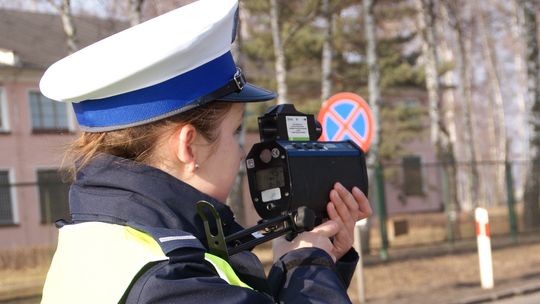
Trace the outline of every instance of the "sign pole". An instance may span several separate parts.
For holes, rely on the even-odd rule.
[[[339,141],[350,140],[360,147],[364,153],[367,153],[373,136],[374,124],[373,116],[368,104],[363,98],[351,92],[342,92],[334,95],[324,102],[317,118],[323,129],[320,140],[325,141]],[[356,281],[359,303],[366,303],[364,284],[362,248],[361,239],[361,225],[367,225],[366,219],[356,222],[355,231],[355,248],[359,255],[359,261],[356,267]]]
[[[489,226],[488,213],[486,209],[482,208],[476,208],[475,211],[476,229],[478,249],[479,259],[480,273],[481,285],[483,289],[490,289],[494,288],[493,271],[491,250],[490,233]]]
[[[358,298],[360,304],[366,303],[365,291],[363,267],[363,257],[361,239],[361,225],[366,224],[361,222],[366,221],[366,219],[357,222],[355,226],[355,238],[354,242],[356,251],[357,251],[359,256],[359,260],[357,264],[355,274],[356,272],[356,283]]]

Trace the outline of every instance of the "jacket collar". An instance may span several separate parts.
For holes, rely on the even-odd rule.
[[[196,203],[200,200],[206,200],[214,206],[221,218],[225,234],[235,233],[243,228],[234,221],[233,213],[228,206],[205,194],[159,169],[114,156],[102,154],[80,170],[70,189],[70,209],[73,222],[96,221],[111,222],[121,224],[133,223],[139,225],[183,230],[192,234],[201,240],[206,240],[203,223],[196,211]]]

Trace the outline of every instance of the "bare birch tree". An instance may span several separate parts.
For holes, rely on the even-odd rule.
[[[69,54],[76,52],[78,49],[78,42],[76,34],[76,28],[74,24],[71,9],[71,0],[62,0],[58,1],[52,0],[47,0],[53,7],[57,9],[61,17],[63,29],[66,36],[66,41]]]
[[[528,102],[530,103],[528,121],[530,127],[529,154],[531,164],[528,166],[528,170],[524,194],[524,210],[523,214],[524,224],[526,228],[531,228],[540,226],[540,157],[540,73],[538,40],[537,36],[538,34],[536,13],[538,9],[538,3],[533,0],[520,0],[519,4],[524,13],[523,31],[526,42],[527,81],[528,87]]]
[[[457,222],[457,213],[459,210],[459,205],[457,201],[455,159],[452,144],[447,127],[443,120],[442,109],[440,94],[440,85],[438,77],[438,59],[436,46],[435,23],[435,5],[434,0],[416,0],[416,4],[418,12],[418,21],[422,39],[422,51],[425,63],[426,85],[428,93],[431,136],[431,140],[435,147],[437,160],[441,163],[442,167],[443,187],[443,195],[445,207],[449,222],[448,238],[452,241],[456,238],[456,234],[459,232]]]
[[[526,75],[524,58],[523,33],[523,10],[519,7],[518,0],[512,0],[511,23],[511,28],[513,45],[514,65],[515,76],[517,80],[516,85],[515,96],[522,121],[520,122],[521,126],[517,128],[518,138],[522,141],[524,146],[520,155],[520,159],[526,159],[528,155],[528,145],[529,137],[527,123],[526,87],[527,87]],[[516,184],[515,194],[518,201],[522,201],[524,190],[524,183],[527,173],[525,168],[520,166],[518,171],[519,173],[519,183]]]
[[[332,42],[333,24],[334,14],[330,0],[322,0],[322,13],[324,21],[324,31],[322,53],[321,72],[322,76],[321,83],[321,99],[323,102],[329,98],[331,94],[332,88],[332,81],[331,77],[332,73],[332,61],[333,51]]]
[[[129,14],[130,25],[133,26],[138,24],[142,22],[142,8],[145,0],[128,0]]]
[[[477,206],[478,197],[479,175],[477,166],[476,149],[476,143],[474,134],[472,106],[472,83],[470,59],[470,48],[467,48],[467,39],[465,31],[464,22],[460,9],[463,3],[458,0],[447,0],[443,3],[447,13],[449,23],[456,36],[457,47],[455,49],[457,67],[459,76],[458,91],[458,96],[462,103],[462,109],[464,125],[463,140],[466,150],[467,159],[470,163],[470,167],[468,181],[468,196],[471,202],[472,209]]]
[[[368,70],[368,76],[369,104],[375,121],[374,126],[374,131],[370,147],[370,151],[368,159],[368,166],[373,167],[380,161],[379,154],[379,144],[381,141],[381,136],[380,127],[381,123],[380,112],[380,105],[381,101],[380,94],[380,74],[379,67],[377,62],[378,58],[377,54],[376,23],[374,14],[375,0],[363,0],[363,15],[366,40],[366,50]]]
[[[508,151],[506,133],[506,122],[504,110],[504,104],[500,78],[499,74],[497,70],[498,65],[497,61],[495,43],[492,38],[493,34],[491,30],[491,23],[488,15],[484,8],[476,7],[479,30],[481,34],[482,46],[482,52],[486,61],[486,67],[492,95],[494,96],[490,100],[492,104],[491,109],[492,119],[490,119],[491,147],[491,158],[496,162],[494,165],[495,177],[492,181],[492,189],[494,189],[495,199],[503,199],[505,186],[505,167],[503,163],[499,163],[507,160],[506,150]]]
[[[446,122],[446,128],[448,131],[449,140],[454,148],[454,154],[456,158],[459,154],[458,148],[463,146],[459,144],[459,138],[457,130],[456,113],[455,78],[455,74],[454,70],[450,69],[443,73],[440,78],[440,88],[441,92],[440,111],[441,119]],[[447,34],[446,24],[443,22],[436,22],[435,25],[437,37],[437,44],[438,52],[444,63],[445,62],[453,62],[455,55],[447,40],[450,38]],[[456,172],[456,197],[458,196],[459,182],[459,168],[455,168]],[[443,5],[440,5],[439,9],[441,17],[447,19],[446,12],[443,7]]]
[[[232,210],[235,216],[237,222],[243,225],[247,225],[243,198],[244,188],[244,178],[246,175],[246,169],[243,161],[241,162],[241,166],[230,194],[227,200],[227,204]],[[236,37],[232,52],[237,66],[242,67],[244,62],[242,51],[243,42],[246,34],[245,26],[247,23],[249,11],[243,8],[243,2],[239,1],[239,6],[238,21],[236,31]],[[242,127],[239,137],[239,143],[241,147],[245,147],[246,128]],[[245,123],[245,110],[244,112],[244,125]]]
[[[380,108],[381,104],[380,91],[380,72],[378,63],[376,27],[376,21],[374,12],[375,0],[363,0],[363,4],[362,11],[363,15],[366,40],[366,52],[368,68],[368,83],[369,97],[368,101],[373,115],[374,122],[373,126],[374,130],[367,161],[368,168],[370,168],[370,180],[374,181],[374,175],[373,168],[380,163],[380,156],[379,151],[381,139],[381,121]],[[369,229],[370,221],[361,231],[362,247],[364,252],[369,252]]]
[[[273,44],[275,60],[275,69],[278,95],[278,104],[283,104],[288,102],[288,98],[287,93],[288,90],[286,81],[287,75],[286,65],[285,58],[285,54],[283,46],[281,37],[281,33],[279,19],[279,0],[270,0],[270,9],[271,27]]]

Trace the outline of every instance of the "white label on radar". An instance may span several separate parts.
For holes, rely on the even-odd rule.
[[[262,191],[261,194],[262,200],[263,202],[267,202],[281,199],[281,194],[279,186],[278,188],[274,188]]]
[[[309,141],[309,132],[308,128],[307,117],[303,116],[286,116],[286,123],[288,135],[290,141]]]

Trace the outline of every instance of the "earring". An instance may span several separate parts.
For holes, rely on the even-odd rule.
[[[201,166],[197,163],[195,163],[195,170],[199,169],[200,167]]]

